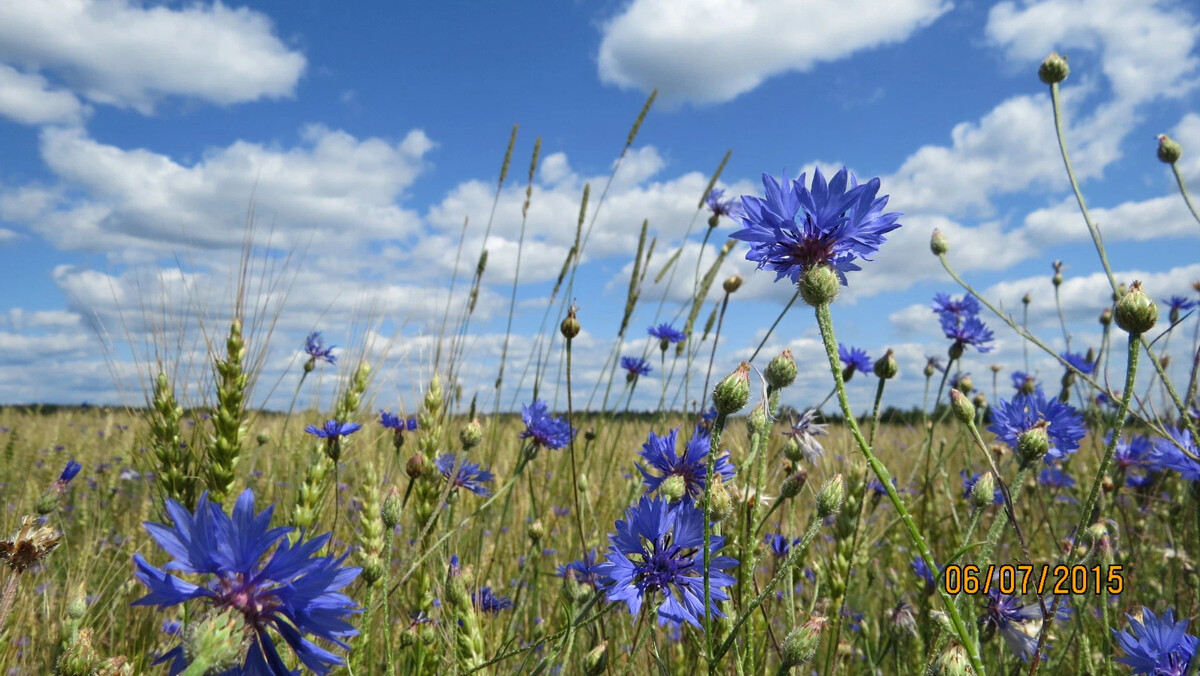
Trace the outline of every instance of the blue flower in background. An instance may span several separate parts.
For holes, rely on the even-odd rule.
[[[1188,623],[1187,618],[1176,622],[1173,609],[1166,610],[1161,616],[1157,616],[1147,608],[1142,608],[1141,622],[1129,615],[1131,631],[1112,631],[1125,656],[1114,660],[1133,668],[1133,674],[1182,676],[1187,673],[1190,662],[1196,654],[1198,639],[1186,632]]]
[[[659,339],[665,351],[667,344],[674,344],[686,340],[687,334],[681,331],[676,330],[668,323],[663,323],[658,326],[648,328],[647,333],[652,337]]]
[[[1038,388],[1034,376],[1022,371],[1015,371],[1010,375],[1013,388],[1019,392],[1031,393]]]
[[[814,463],[824,455],[824,449],[815,437],[828,434],[824,424],[815,423],[816,409],[808,409],[799,419],[791,418],[790,429],[781,432],[798,445],[805,460],[810,463]]]
[[[759,268],[777,272],[776,281],[787,276],[797,284],[802,273],[818,265],[829,265],[837,274],[843,286],[847,284],[845,273],[862,269],[854,262],[859,259],[868,260],[885,240],[885,234],[899,227],[899,213],[883,213],[889,197],[876,197],[881,182],[876,178],[862,184],[843,167],[828,183],[819,169],[815,170],[811,187],[805,187],[806,177],[803,173],[798,180],[789,182],[785,173],[781,182],[763,173],[764,197],[742,195],[742,212],[732,215],[744,227],[729,237],[751,243],[746,259],[758,263]]]
[[[638,504],[627,509],[626,520],[616,522],[616,533],[609,535],[610,547],[605,560],[595,570],[609,580],[606,591],[609,602],[626,602],[632,616],[638,614],[646,601],[654,602],[655,593],[662,593],[662,602],[657,608],[658,624],[687,622],[699,628],[706,610],[704,606],[703,536],[704,518],[701,510],[686,501],[670,506],[662,499],[642,497]],[[710,536],[710,584],[711,614],[715,617],[724,617],[717,604],[730,598],[723,588],[732,586],[736,580],[724,571],[739,565],[735,559],[715,554],[724,546],[725,537]]]
[[[418,429],[418,420],[414,417],[406,419],[381,409],[379,424],[386,429],[391,429],[397,432],[410,431],[414,431]]]
[[[990,625],[996,628],[1014,654],[1024,661],[1028,661],[1035,651],[1042,624],[1042,613],[1041,604],[1037,602],[1026,604],[1018,597],[1002,594],[994,590],[985,595],[985,613],[980,619],[981,625],[985,627]],[[1060,605],[1055,617],[1061,622],[1070,618],[1070,611],[1065,601]],[[1044,602],[1047,609],[1053,604],[1053,598],[1047,598]]]
[[[931,570],[922,557],[916,557],[911,561],[911,566],[915,574],[925,582],[926,593],[932,593],[935,588],[935,581],[937,576],[940,575],[940,571]]]
[[[454,488],[464,488],[478,495],[486,497],[490,495],[489,487],[482,485],[494,479],[494,474],[477,464],[469,462],[464,459],[451,485]],[[445,453],[438,456],[435,461],[435,466],[442,476],[448,480],[456,462],[456,456],[452,453]]]
[[[522,417],[526,429],[520,433],[519,437],[523,439],[531,439],[535,447],[544,447],[552,449],[561,449],[569,444],[576,431],[565,419],[553,417],[549,414],[547,404],[542,400],[538,399],[529,405],[522,405]]]
[[[83,466],[72,458],[68,462],[55,483],[64,487],[79,474]]]
[[[1144,471],[1150,465],[1150,458],[1154,445],[1146,435],[1139,435],[1128,439],[1123,438],[1118,441],[1114,450],[1113,461],[1117,468],[1125,473],[1127,486],[1138,487],[1148,482],[1149,478]],[[1111,430],[1106,437],[1106,444],[1110,442],[1112,434]]]
[[[479,610],[490,613],[494,615],[502,611],[513,607],[513,601],[508,597],[498,596],[493,593],[490,587],[484,586],[472,595],[473,604]]]
[[[956,299],[945,293],[937,293],[931,306],[933,311],[940,315],[951,315],[957,317],[964,318],[977,315],[981,309],[980,303],[971,294],[965,294],[960,298]]]
[[[1062,352],[1060,357],[1078,371],[1085,375],[1089,375],[1095,371],[1095,364],[1087,360],[1086,356],[1081,354],[1069,352]]]
[[[559,566],[556,573],[557,578],[570,576],[578,582],[597,588],[601,586],[602,580],[597,570],[596,550],[592,549],[585,553],[582,558]]]
[[[332,355],[332,350],[337,346],[333,345],[325,346],[320,331],[312,331],[307,336],[305,340],[304,351],[309,357],[308,363],[305,370],[312,370],[317,361],[324,361],[332,365],[336,363],[336,356]]]
[[[649,374],[652,370],[650,365],[644,358],[626,356],[621,358],[620,362],[620,366],[626,370],[627,374],[630,379]]]
[[[305,432],[321,438],[334,439],[352,434],[363,428],[361,424],[356,422],[343,422],[331,419],[325,422],[321,428],[314,425],[306,425]]]
[[[961,317],[951,314],[941,314],[940,323],[945,336],[954,341],[954,346],[961,349],[967,346],[974,346],[981,354],[991,351],[993,346],[986,345],[994,340],[994,333],[976,316]]]
[[[871,361],[865,350],[860,348],[849,347],[839,342],[838,349],[839,358],[845,370],[851,373],[857,371],[871,374],[873,366]],[[843,378],[846,379],[845,373]]]
[[[686,488],[685,499],[695,499],[702,495],[706,486],[707,458],[710,448],[710,434],[701,427],[697,427],[681,455],[676,454],[678,428],[674,428],[665,436],[660,437],[652,431],[639,454],[651,468],[659,471],[661,476],[652,475],[638,463],[637,467],[643,477],[643,482],[647,487],[646,494],[656,491],[667,477],[675,475],[682,477]],[[723,482],[730,480],[736,471],[727,453],[714,461],[714,472],[721,477]]]
[[[1042,422],[1048,423],[1047,434],[1050,441],[1049,452],[1043,457],[1046,464],[1061,460],[1078,449],[1080,440],[1087,434],[1082,417],[1073,407],[1056,399],[1048,399],[1040,388],[1031,394],[1018,393],[1011,400],[999,402],[991,411],[993,424],[987,428],[997,435],[998,440],[1007,444],[1015,451],[1019,436]]]
[[[732,215],[737,208],[737,199],[721,200],[726,190],[713,188],[706,196],[705,202],[714,217],[727,216]]]
[[[1200,452],[1189,430],[1178,428],[1168,428],[1171,439],[1158,438],[1153,441],[1153,448],[1147,459],[1148,466],[1158,470],[1171,470],[1177,472],[1185,479],[1191,481],[1200,481],[1200,463],[1180,450],[1180,445],[1193,456],[1200,456]]]
[[[344,618],[360,609],[341,590],[359,574],[360,568],[342,566],[345,557],[316,556],[331,538],[329,534],[293,543],[284,538],[292,529],[288,527],[269,528],[273,506],[255,515],[253,491],[247,489],[238,498],[231,517],[202,494],[194,514],[172,499],[165,506],[174,524],[143,523],[155,541],[174,558],[162,570],[151,565],[140,554],[134,554],[135,577],[150,589],[148,594],[132,604],[164,608],[195,599],[205,599],[209,606],[239,612],[254,635],[240,673],[291,676],[277,650],[274,635],[283,639],[307,668],[318,674],[328,674],[333,666],[344,664],[342,659],[304,637],[308,634],[348,649],[343,639],[359,633]],[[181,645],[159,658],[156,663],[171,661],[170,674],[174,676],[185,670],[188,662]],[[177,577],[166,570],[205,577],[200,586]]]

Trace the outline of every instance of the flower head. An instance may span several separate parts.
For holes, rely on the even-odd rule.
[[[490,490],[483,484],[491,482],[495,475],[479,464],[469,462],[464,459],[454,479],[450,481],[450,475],[456,463],[456,456],[452,453],[445,453],[436,457],[435,466],[445,479],[451,482],[452,488],[464,488],[478,495],[486,497],[490,495]]]
[[[685,501],[671,505],[662,499],[642,497],[638,504],[627,509],[626,520],[616,522],[616,533],[609,535],[610,546],[605,559],[595,570],[608,579],[607,596],[610,602],[625,602],[634,616],[640,612],[642,605],[657,592],[662,594],[662,603],[657,607],[659,624],[687,622],[700,628],[700,618],[706,615],[703,565],[704,517],[700,509]],[[739,564],[735,559],[715,554],[724,546],[725,537],[710,536],[710,613],[716,617],[723,617],[717,604],[730,598],[723,588],[734,585],[735,579],[725,571]]]
[[[37,518],[31,515],[25,515],[22,520],[21,526],[11,539],[0,541],[0,561],[7,565],[14,575],[18,575],[46,557],[57,548],[63,534],[45,525],[40,525]]]
[[[332,355],[332,351],[336,346],[334,345],[324,346],[322,337],[320,331],[313,331],[308,334],[305,340],[304,351],[309,357],[309,363],[313,365],[320,360],[324,361],[332,365],[336,363],[336,356]]]
[[[842,285],[847,285],[845,273],[861,269],[855,261],[859,259],[868,260],[885,240],[885,234],[899,227],[899,213],[883,213],[889,197],[876,197],[881,182],[876,178],[862,184],[843,167],[828,183],[819,169],[815,170],[811,187],[805,187],[806,175],[789,183],[785,173],[782,182],[766,174],[762,175],[766,198],[750,195],[742,196],[742,211],[732,216],[744,227],[730,237],[751,243],[746,259],[759,263],[758,268],[776,271],[778,280],[787,277],[799,284],[801,274],[817,266],[826,265],[833,269]]]
[[[1059,356],[1076,370],[1085,375],[1090,375],[1095,369],[1096,364],[1089,361],[1085,355],[1071,352],[1063,352]]]
[[[968,474],[967,470],[960,470],[960,476],[962,481],[963,491],[963,499],[970,499],[975,485],[981,477],[981,473]],[[1003,491],[999,488],[995,488],[992,502],[995,504],[1000,504],[1004,502]]]
[[[559,566],[556,573],[558,577],[565,577],[570,576],[578,582],[597,588],[601,586],[602,579],[597,570],[596,550],[592,549],[585,553],[582,558]]]
[[[1032,393],[1037,387],[1036,380],[1033,375],[1027,373],[1022,371],[1014,371],[1011,375],[1011,381],[1014,389],[1020,392]]]
[[[308,634],[348,649],[342,639],[359,633],[342,618],[358,610],[353,601],[340,591],[358,575],[361,569],[341,566],[345,557],[316,556],[330,538],[329,534],[292,543],[285,538],[291,527],[269,528],[273,507],[255,515],[253,492],[248,489],[239,496],[231,517],[203,494],[193,514],[171,499],[165,506],[174,523],[170,526],[148,522],[144,524],[153,539],[174,558],[162,570],[151,565],[140,554],[134,554],[135,575],[150,591],[132,605],[153,605],[163,608],[196,599],[205,599],[211,608],[241,614],[253,637],[240,674],[291,675],[276,649],[275,634],[289,645],[303,665],[317,674],[326,674],[344,660],[304,637]],[[182,673],[188,662],[181,645],[159,658],[158,662],[171,661],[170,675]],[[166,571],[204,577],[200,584],[194,584]]]
[[[930,593],[934,590],[936,576],[940,575],[940,571],[931,570],[925,561],[923,557],[918,556],[911,561],[911,566],[915,574],[924,581],[926,590]]]
[[[686,333],[675,329],[668,323],[663,323],[656,327],[649,327],[647,331],[649,336],[659,339],[664,344],[674,344],[684,341],[687,337]]]
[[[811,464],[820,459],[824,453],[824,449],[815,437],[827,434],[824,424],[815,423],[816,409],[808,409],[799,419],[791,418],[790,429],[782,432],[792,442],[796,444],[805,460]]]
[[[1147,608],[1143,608],[1141,621],[1129,615],[1131,631],[1112,631],[1125,656],[1115,659],[1120,663],[1130,666],[1133,674],[1143,674],[1155,676],[1182,676],[1188,672],[1189,663],[1196,654],[1198,639],[1186,633],[1188,622],[1187,618],[1176,622],[1173,609],[1169,609],[1161,616],[1157,616]]]
[[[956,299],[945,293],[937,293],[931,306],[933,311],[940,315],[950,315],[963,318],[977,315],[981,309],[979,302],[971,294],[965,294],[960,298]]]
[[[381,410],[379,424],[386,429],[391,429],[398,433],[405,431],[414,431],[418,429],[418,420],[414,417],[406,419],[400,416],[392,414],[387,411]]]
[[[70,459],[61,473],[56,483],[64,486],[77,476],[83,466],[72,458]]]
[[[647,494],[657,490],[666,478],[677,475],[683,479],[685,488],[685,500],[693,500],[703,494],[707,483],[707,459],[710,448],[710,434],[697,426],[682,455],[676,455],[676,442],[679,429],[674,427],[666,436],[660,437],[652,431],[639,454],[651,468],[659,471],[661,476],[652,475],[641,464],[636,465],[643,476],[643,482],[647,487]],[[725,482],[734,477],[735,469],[726,454],[717,458],[714,464],[714,472]]]
[[[868,373],[872,373],[872,361],[864,349],[846,346],[845,344],[839,343],[838,348],[839,358],[844,368],[852,372],[857,371]]]
[[[565,419],[552,417],[549,413],[546,403],[540,399],[536,399],[530,406],[522,405],[522,418],[526,428],[519,436],[523,439],[531,439],[534,447],[546,447],[552,449],[560,449],[568,445],[577,430],[571,427]]]
[[[1002,594],[994,590],[985,595],[985,613],[980,619],[980,624],[985,627],[991,626],[998,630],[1011,650],[1023,661],[1028,661],[1036,649],[1043,621],[1041,603],[1036,602],[1029,604],[1024,603],[1020,597]],[[1062,621],[1070,618],[1070,610],[1065,602],[1060,604],[1055,618]],[[1047,609],[1052,605],[1053,599],[1049,597],[1043,601]]]
[[[1143,472],[1150,465],[1149,458],[1155,446],[1146,435],[1139,435],[1128,439],[1123,438],[1118,440],[1113,456],[1113,461],[1118,469],[1126,473],[1126,484],[1135,487],[1143,485],[1150,479]],[[1106,444],[1111,441],[1111,431],[1106,437]]]
[[[362,428],[362,424],[355,422],[344,422],[332,419],[327,421],[320,428],[313,425],[308,425],[305,429],[306,433],[314,435],[320,438],[331,439],[350,435]]]
[[[1039,389],[1031,394],[1018,393],[1010,401],[1001,401],[991,409],[993,423],[988,429],[997,435],[997,439],[1009,445],[1013,450],[1017,449],[1018,438],[1041,423],[1049,424],[1046,430],[1050,445],[1044,461],[1049,464],[1056,460],[1061,460],[1078,449],[1080,440],[1087,434],[1082,417],[1073,407],[1056,399],[1047,399],[1043,391]]]
[[[1192,301],[1183,296],[1175,295],[1163,301],[1164,305],[1168,308],[1169,312],[1176,316],[1182,312],[1193,308],[1200,304],[1196,301]],[[1178,321],[1176,319],[1171,321]]]
[[[714,188],[708,192],[705,199],[705,203],[714,216],[718,217],[723,216],[730,216],[737,208],[737,199],[721,200],[726,190]]]
[[[621,358],[620,363],[621,367],[627,371],[628,377],[633,378],[640,376],[649,374],[652,370],[650,365],[644,358],[626,356]]]
[[[962,349],[966,346],[974,346],[981,354],[991,351],[993,346],[986,345],[994,340],[994,334],[982,321],[979,317],[974,315],[962,316],[951,314],[942,314],[940,318],[941,327],[946,337],[954,341],[954,348]]]
[[[1191,481],[1200,481],[1200,463],[1184,452],[1180,447],[1187,450],[1192,456],[1200,456],[1200,450],[1188,429],[1178,428],[1168,428],[1171,439],[1154,439],[1153,448],[1147,459],[1148,466],[1158,470],[1172,470],[1177,472],[1185,479]]]
[[[799,543],[801,539],[790,540],[785,536],[778,533],[765,535],[765,542],[771,550],[775,557],[781,559],[786,557],[789,553],[792,545]]]
[[[494,594],[489,586],[484,586],[476,591],[472,596],[472,600],[475,607],[482,611],[497,614],[502,611],[513,607],[513,601],[508,597],[499,596]]]

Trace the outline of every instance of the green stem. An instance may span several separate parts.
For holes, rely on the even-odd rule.
[[[711,581],[710,577],[712,525],[710,515],[710,502],[716,456],[719,451],[721,437],[726,423],[727,413],[718,409],[718,414],[713,426],[710,438],[710,448],[707,457],[707,465],[705,487],[703,498],[703,522],[704,526],[703,537],[703,562],[704,612],[705,654],[708,661],[710,674],[714,668],[711,602]]]
[[[877,458],[860,430],[852,411],[841,375],[840,364],[829,304],[822,304],[815,308],[816,314],[834,381],[838,391],[838,397],[844,417],[869,466],[883,486],[891,502],[899,515],[912,542],[931,571],[937,568],[925,541],[901,498],[891,482],[891,476],[887,469]],[[978,647],[972,638],[950,595],[943,589],[938,589],[955,634],[967,653],[968,659],[977,676],[985,676],[985,670],[979,655]]]
[[[1176,163],[1171,163],[1172,171],[1175,177],[1181,194],[1188,208],[1195,219],[1200,223],[1200,213],[1192,202],[1186,187],[1181,173]],[[1195,673],[1194,667],[1190,672]],[[1200,662],[1199,659],[1193,662]]]

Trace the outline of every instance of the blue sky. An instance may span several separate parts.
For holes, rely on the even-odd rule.
[[[1199,225],[1188,215],[1167,168],[1154,158],[1155,134],[1168,132],[1186,148],[1180,167],[1189,183],[1200,187],[1200,14],[1186,3],[1104,0],[981,3],[908,0],[893,3],[785,0],[468,3],[281,3],[225,4],[83,0],[43,5],[0,2],[0,374],[0,402],[137,402],[153,349],[192,381],[228,313],[248,212],[253,204],[256,280],[273,264],[274,294],[254,283],[249,303],[278,321],[251,341],[263,351],[258,401],[285,408],[298,378],[297,347],[309,329],[344,347],[341,370],[324,369],[304,393],[328,398],[360,353],[378,365],[376,406],[413,408],[416,388],[430,375],[431,345],[445,308],[462,219],[469,219],[463,253],[466,274],[480,253],[502,158],[513,123],[521,129],[487,243],[490,259],[461,384],[491,406],[533,140],[543,139],[526,232],[509,373],[521,370],[573,231],[583,184],[592,185],[591,214],[637,112],[655,86],[658,97],[598,214],[574,291],[583,324],[576,382],[588,393],[613,343],[642,219],[658,239],[650,278],[681,245],[709,176],[727,149],[733,153],[718,185],[736,194],[761,193],[760,174],[849,168],[861,178],[877,176],[904,224],[844,292],[834,309],[840,338],[878,355],[891,346],[900,357],[902,375],[889,398],[905,407],[921,396],[923,356],[946,350],[927,305],[935,291],[957,291],[926,247],[934,226],[950,235],[954,265],[991,298],[1014,310],[1032,292],[1031,325],[1058,348],[1062,345],[1049,277],[1056,258],[1068,264],[1062,293],[1075,348],[1098,346],[1106,283],[1068,186],[1054,137],[1048,92],[1035,76],[1038,63],[1053,49],[1068,54],[1073,72],[1063,87],[1071,152],[1120,279],[1143,279],[1152,297],[1187,294],[1200,275]],[[793,290],[747,263],[740,243],[721,270],[748,278],[731,303],[714,371],[725,372],[750,353]],[[800,407],[825,395],[827,378],[810,311],[797,307],[769,344],[768,355],[790,345],[803,366],[791,403]],[[647,288],[622,354],[641,354],[660,297],[668,320],[690,292],[690,274]],[[990,363],[1020,369],[1023,351],[1015,336],[995,323],[997,351],[969,357],[965,368],[987,383]],[[681,270],[695,270],[704,213],[681,256]],[[635,408],[657,403],[657,371],[640,383]],[[705,268],[734,225],[725,220],[701,254]],[[1031,368],[1057,382],[1058,367],[1036,354]],[[1190,330],[1167,347],[1181,363],[1191,342]],[[873,388],[858,382],[851,387],[861,407]]]

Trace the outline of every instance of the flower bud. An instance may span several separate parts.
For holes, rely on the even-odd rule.
[[[1106,308],[1100,313],[1099,321],[1103,327],[1108,327],[1112,323],[1113,317],[1112,312],[1110,308]]]
[[[428,471],[428,464],[423,454],[418,453],[410,457],[406,464],[405,470],[407,475],[412,479],[419,479],[427,475]]]
[[[951,360],[957,360],[962,357],[965,348],[963,343],[957,340],[948,347],[948,355]]]
[[[545,536],[545,529],[544,525],[540,519],[536,519],[529,527],[527,531],[527,536],[531,542],[536,543],[540,541]]]
[[[81,588],[78,593],[70,600],[67,606],[66,611],[69,618],[75,620],[80,620],[86,613],[87,607],[86,596]]]
[[[790,348],[786,348],[769,363],[765,372],[765,377],[769,386],[774,389],[781,389],[789,386],[794,382],[798,372],[798,368]]]
[[[584,436],[585,440],[590,442],[595,440],[597,435],[594,428],[589,428],[585,431]]]
[[[934,665],[933,670],[938,676],[970,676],[973,672],[966,654],[960,645],[954,644],[939,656]]]
[[[584,655],[582,662],[583,672],[585,676],[598,676],[607,670],[607,640],[602,642]]]
[[[478,419],[473,419],[464,426],[460,432],[460,441],[464,450],[469,450],[479,445],[482,441],[482,437],[483,433],[482,426]]]
[[[249,647],[249,639],[253,634],[253,628],[247,627],[242,613],[230,609],[222,611],[215,611],[187,625],[183,633],[183,651],[189,663],[200,663],[206,665],[205,673],[220,673],[240,663],[244,658]]]
[[[811,267],[802,273],[799,282],[799,291],[805,302],[814,307],[830,304],[836,299],[840,291],[840,280],[837,274],[830,266],[822,264]]]
[[[389,529],[393,529],[400,523],[402,516],[402,501],[397,489],[392,486],[383,502],[381,512],[381,518],[385,526]]]
[[[686,493],[686,482],[682,476],[672,474],[669,476],[660,484],[659,489],[660,494],[669,502],[673,503],[682,499]]]
[[[807,473],[804,469],[799,469],[786,477],[782,483],[780,489],[780,499],[789,499],[793,498],[800,493],[807,480]]]
[[[1052,278],[1052,282],[1055,287],[1059,287],[1063,283],[1064,279],[1061,272],[1055,272]]]
[[[970,496],[973,506],[978,509],[983,509],[993,504],[995,497],[995,480],[992,473],[989,471],[983,473],[976,482],[973,487]]]
[[[377,555],[369,555],[363,558],[362,563],[360,577],[369,586],[373,584],[383,577],[385,571],[385,567],[381,558]]]
[[[940,230],[935,228],[931,236],[930,245],[931,250],[934,255],[940,256],[948,252],[949,245],[946,237]]]
[[[1135,281],[1117,303],[1114,317],[1118,326],[1132,335],[1140,335],[1150,330],[1157,323],[1158,313],[1156,305],[1152,299],[1141,290],[1141,285],[1140,281]]]
[[[739,275],[735,273],[726,279],[723,284],[724,291],[728,294],[732,294],[740,288],[744,281],[744,279]]]
[[[973,381],[969,374],[964,374],[958,378],[957,385],[958,389],[965,395],[969,395],[974,389]]]
[[[724,485],[723,481],[717,479],[711,486],[709,499],[710,501],[708,518],[713,521],[721,522],[730,517],[734,511],[734,504],[732,499]]]
[[[1023,296],[1022,300],[1023,304],[1027,306],[1031,303],[1032,299],[1031,293],[1027,293]]]
[[[1175,164],[1180,158],[1182,154],[1182,149],[1179,143],[1178,143],[1165,134],[1160,134],[1157,138],[1158,142],[1157,153],[1158,160],[1168,164]]]
[[[1048,452],[1050,442],[1047,431],[1047,425],[1046,421],[1040,421],[1030,429],[1022,433],[1018,437],[1017,451],[1023,463],[1031,463],[1042,457]]]
[[[817,516],[822,519],[837,513],[840,509],[845,497],[845,485],[843,476],[839,473],[827,482],[818,495],[817,500]]]
[[[750,392],[749,377],[750,365],[746,362],[741,362],[738,367],[715,386],[713,394],[713,402],[718,412],[723,415],[733,414],[745,407],[749,400]]]
[[[974,424],[976,411],[975,407],[967,397],[967,396],[957,389],[951,389],[950,395],[951,401],[951,407],[956,418],[965,425],[970,426]]]
[[[783,666],[788,669],[805,664],[815,656],[820,640],[820,635],[826,623],[825,617],[813,616],[805,624],[792,630],[785,638],[782,647],[782,656]]]
[[[579,334],[581,327],[579,322],[576,317],[576,307],[573,305],[569,308],[567,316],[562,322],[560,326],[561,333],[566,339],[570,340],[574,338]]]
[[[987,407],[987,400],[985,395],[982,391],[978,391],[972,399],[972,403],[973,403],[976,409],[985,408]]]
[[[769,431],[771,426],[766,413],[764,402],[759,402],[752,410],[749,416],[747,425],[749,432],[753,435],[766,435]]]
[[[93,676],[99,664],[99,658],[91,642],[92,632],[91,628],[82,628],[58,659],[56,673],[62,676]]]
[[[270,442],[270,436],[266,433],[258,433],[256,437],[256,442],[258,446],[263,446]]]
[[[1044,84],[1051,85],[1060,83],[1066,79],[1069,74],[1069,68],[1066,58],[1053,51],[1042,63],[1038,71],[1039,78]]]
[[[798,462],[804,458],[803,449],[797,438],[789,436],[785,442],[782,449],[783,454],[786,459],[794,463]]]
[[[873,366],[874,374],[879,378],[885,380],[893,378],[898,374],[898,363],[895,358],[893,349],[888,349],[884,356],[876,361]]]
[[[934,363],[931,358],[927,363],[924,369],[923,373],[926,378],[931,378],[936,371]]]

